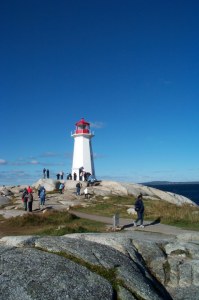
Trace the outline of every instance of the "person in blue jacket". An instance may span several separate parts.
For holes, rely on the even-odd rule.
[[[143,228],[144,228],[143,222],[144,216],[144,205],[142,197],[142,193],[141,195],[140,193],[135,203],[135,210],[137,213],[137,218],[135,222],[134,221],[134,226],[136,227],[139,220],[140,222],[140,227]]]

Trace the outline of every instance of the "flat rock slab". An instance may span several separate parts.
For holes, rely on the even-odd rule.
[[[53,300],[72,299],[76,300],[89,299],[94,300],[98,299],[111,300],[113,299],[113,290],[109,282],[100,276],[90,271],[86,268],[58,255],[47,253],[36,249],[26,248],[11,248],[4,246],[0,246],[1,261],[0,268],[1,277],[0,278],[0,298],[8,300],[18,299],[23,300],[37,300],[41,299],[46,300]]]

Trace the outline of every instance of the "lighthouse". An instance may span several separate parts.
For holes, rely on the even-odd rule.
[[[83,171],[88,172],[95,176],[94,162],[93,157],[92,145],[91,140],[94,136],[94,134],[90,132],[90,123],[89,123],[82,118],[82,119],[75,124],[76,128],[75,131],[71,135],[74,139],[73,164],[72,162],[72,177],[76,172],[78,181],[80,178],[80,174],[83,168]]]

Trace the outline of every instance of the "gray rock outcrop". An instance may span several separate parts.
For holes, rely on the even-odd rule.
[[[126,232],[117,233],[91,234],[73,234],[60,237],[40,237],[36,236],[18,237],[5,237],[0,240],[1,263],[0,268],[0,299],[49,299],[111,299],[132,300],[136,299],[149,300],[161,299],[190,300],[199,300],[199,240],[197,235],[187,233],[185,238],[181,235],[176,237],[142,232]]]
[[[162,191],[155,188],[150,187],[139,184],[131,183],[120,182],[108,181],[101,181],[99,185],[90,187],[88,189],[90,196],[95,196],[99,195],[104,197],[114,195],[126,196],[131,195],[137,197],[139,193],[143,194],[144,199],[150,199],[154,201],[161,200],[177,205],[189,204],[194,206],[198,206],[195,203],[186,197],[176,194],[169,192]],[[60,182],[65,183],[65,190],[69,192],[74,193],[76,188],[77,181],[69,180],[65,181],[63,180],[43,179],[42,178],[31,186],[37,189],[41,186],[45,187],[46,191],[53,191],[59,188]],[[15,186],[11,187],[0,187],[1,194],[5,195],[9,193],[9,195],[13,195],[17,198],[22,192],[25,186]],[[87,183],[82,181],[82,193],[87,184]]]
[[[4,196],[0,196],[0,207],[6,205],[8,205],[10,203],[10,199],[9,198]]]

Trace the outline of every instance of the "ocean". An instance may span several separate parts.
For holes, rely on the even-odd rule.
[[[190,199],[198,205],[199,205],[199,184],[193,183],[187,184],[179,183],[181,184],[176,184],[172,183],[174,184],[156,184],[158,185],[152,184],[144,184],[144,185],[156,188],[160,190],[174,193],[185,196],[186,197]]]

